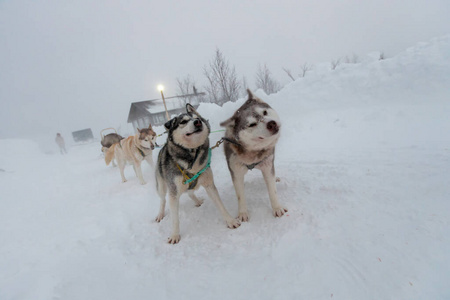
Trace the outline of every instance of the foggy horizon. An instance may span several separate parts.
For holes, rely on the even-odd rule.
[[[259,1],[220,1],[212,3],[204,1],[180,2],[133,1],[125,4],[118,1],[106,1],[66,3],[40,0],[36,1],[0,1],[0,34],[2,42],[0,49],[0,112],[0,138],[44,136],[53,137],[58,131],[66,135],[73,131],[92,127],[94,137],[98,137],[98,130],[109,127],[127,126],[127,117],[131,103],[161,97],[156,85],[164,84],[166,96],[177,95],[176,79],[190,75],[196,80],[198,91],[204,91],[203,67],[213,58],[216,48],[220,49],[231,66],[235,67],[239,79],[245,76],[250,87],[254,88],[255,74],[259,64],[266,64],[276,80],[283,85],[292,81],[281,68],[288,68],[295,74],[300,72],[300,66],[305,63],[313,65],[342,57],[356,55],[361,59],[370,52],[381,51],[389,58],[420,42],[450,33],[450,2],[441,0],[408,2],[406,6],[404,1],[373,1],[366,3],[354,0],[341,3],[329,0],[312,3],[304,1]]]

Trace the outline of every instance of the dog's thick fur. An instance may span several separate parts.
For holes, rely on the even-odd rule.
[[[261,170],[267,187],[274,216],[281,217],[287,210],[278,201],[274,163],[275,151],[275,146],[280,136],[279,132],[281,124],[277,114],[267,103],[256,97],[248,89],[248,100],[236,111],[232,117],[220,124],[221,126],[226,127],[224,150],[227,162],[235,189],[238,200],[238,205],[239,211],[238,220],[243,221],[248,221],[249,217],[244,192],[244,177],[246,173],[254,168]]]
[[[199,207],[203,203],[195,197],[194,190],[200,186],[204,187],[209,197],[215,202],[221,213],[229,228],[236,228],[240,226],[239,221],[231,217],[222,203],[215,185],[211,168],[207,168],[196,180],[189,184],[184,184],[185,180],[181,170],[190,178],[206,167],[208,160],[210,125],[190,104],[186,104],[186,113],[180,115],[172,119],[165,124],[168,134],[167,142],[159,153],[156,174],[157,190],[161,200],[159,213],[155,220],[159,222],[164,218],[166,199],[166,194],[168,194],[170,211],[172,224],[172,233],[167,241],[172,244],[178,243],[180,239],[179,216],[179,198],[184,192],[188,192],[189,195]]]
[[[101,145],[106,148],[110,148],[113,144],[120,142],[120,141],[125,138],[116,133],[111,133],[104,136],[102,136]]]
[[[106,153],[111,146],[116,143],[120,142],[120,141],[125,138],[116,133],[111,133],[101,137],[103,138],[102,139],[101,142],[102,147],[101,151],[106,155]],[[116,166],[114,158],[112,160],[112,164],[114,167]]]
[[[141,161],[146,160],[154,168],[154,164],[152,156],[152,152],[155,146],[156,133],[153,130],[151,124],[148,128],[142,129],[137,128],[138,132],[135,136],[131,136],[112,145],[106,153],[105,157],[105,161],[107,165],[115,158],[119,167],[121,177],[123,182],[127,181],[124,175],[124,168],[127,163],[132,164],[135,172],[141,184],[146,184],[143,177],[141,166]]]

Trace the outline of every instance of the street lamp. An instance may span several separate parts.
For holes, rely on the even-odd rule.
[[[164,88],[164,86],[160,84],[161,85],[157,85],[159,86],[157,87],[161,94],[164,105],[165,108],[167,121],[169,120],[169,116],[165,100],[163,92]]]

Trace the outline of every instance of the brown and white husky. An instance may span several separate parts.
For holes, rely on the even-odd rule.
[[[137,134],[124,139],[110,147],[105,156],[105,161],[107,165],[115,158],[119,167],[120,172],[122,179],[122,183],[127,181],[124,175],[124,169],[126,164],[132,164],[135,172],[141,184],[146,184],[143,177],[141,166],[141,161],[146,160],[154,168],[154,164],[152,154],[155,144],[156,134],[150,125],[148,128],[143,129],[139,129]]]

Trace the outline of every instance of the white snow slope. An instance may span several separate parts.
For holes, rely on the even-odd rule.
[[[307,73],[307,77],[293,82],[278,93],[269,96],[256,92],[275,108],[283,121],[282,134],[276,153],[276,171],[281,180],[277,187],[280,200],[290,210],[284,217],[273,218],[262,175],[256,170],[247,174],[245,186],[251,220],[235,230],[227,229],[218,211],[202,189],[197,193],[206,202],[198,209],[186,195],[182,197],[180,207],[181,241],[176,246],[165,243],[171,229],[170,212],[160,224],[154,222],[159,206],[151,167],[144,163],[144,175],[149,184],[140,185],[130,166],[125,170],[129,182],[121,183],[118,169],[105,166],[98,143],[70,146],[68,155],[43,154],[35,142],[27,140],[0,140],[0,253],[0,299],[333,299],[450,299],[450,35],[422,43],[390,59],[340,66],[334,71],[324,70]],[[222,150],[213,151],[212,167],[219,192],[225,205],[232,215],[237,215],[237,201]],[[198,111],[210,120],[213,131],[243,103],[244,99],[221,107],[202,103]],[[211,133],[210,139],[214,144],[223,133]]]

